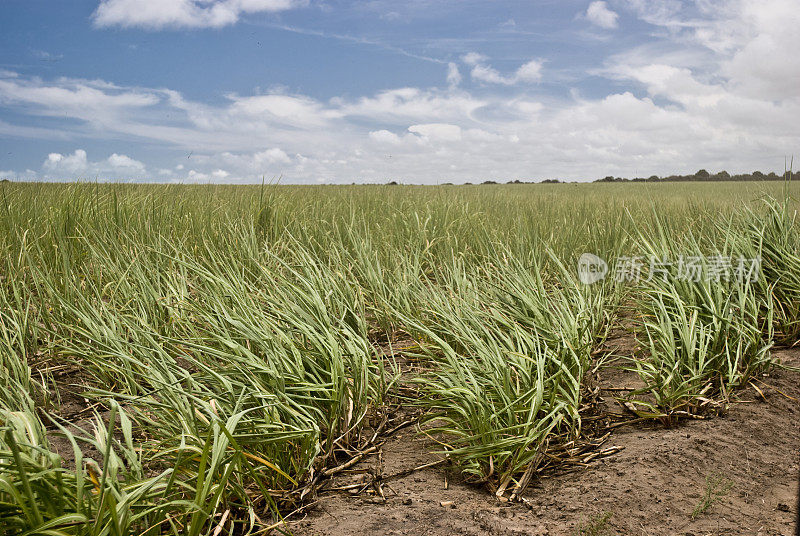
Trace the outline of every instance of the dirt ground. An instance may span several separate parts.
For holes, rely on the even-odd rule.
[[[384,499],[371,488],[359,494],[354,489],[325,493],[300,517],[296,516],[286,527],[298,536],[349,535],[602,535],[794,535],[800,455],[800,374],[778,369],[755,382],[763,394],[751,388],[742,391],[726,415],[707,420],[685,421],[672,428],[640,423],[616,427],[604,445],[623,447],[619,452],[577,468],[544,475],[525,491],[526,503],[499,503],[486,489],[466,484],[443,463],[390,480],[382,488]],[[387,477],[439,460],[431,440],[410,426],[391,437],[379,453],[352,467],[352,472],[338,476],[332,486],[343,487],[378,474]],[[723,495],[702,514],[692,516],[706,489],[707,481],[716,482]],[[800,366],[800,349],[774,351],[787,364]],[[601,386],[608,387],[630,379],[619,373],[601,374]],[[611,391],[601,393],[608,403]]]

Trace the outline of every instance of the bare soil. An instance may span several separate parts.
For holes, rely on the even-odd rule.
[[[623,447],[618,453],[593,461],[586,466],[546,473],[526,490],[524,503],[499,502],[486,488],[465,484],[455,471],[445,463],[411,472],[414,468],[440,460],[435,442],[411,426],[398,432],[384,444],[382,450],[337,476],[329,487],[345,487],[382,476],[384,485],[322,493],[302,517],[290,518],[287,529],[298,536],[349,535],[590,535],[612,534],[651,535],[793,535],[796,515],[800,454],[800,374],[779,369],[754,381],[762,393],[752,387],[741,391],[727,413],[712,419],[685,421],[669,429],[653,423],[635,423],[617,427],[604,445]],[[718,480],[722,489],[733,486],[703,513],[692,517],[705,492],[707,479]],[[602,369],[600,387],[630,386],[635,379],[625,372]],[[774,351],[787,365],[800,366],[800,349]],[[609,340],[623,354],[634,350],[624,331]],[[617,405],[612,400],[613,391],[601,391],[607,409]]]

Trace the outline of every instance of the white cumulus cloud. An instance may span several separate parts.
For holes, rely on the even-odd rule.
[[[143,173],[145,170],[145,165],[141,162],[133,159],[127,155],[114,153],[105,161],[113,169],[123,171],[129,171],[139,173]]]
[[[218,28],[236,23],[241,14],[264,12],[279,12],[306,5],[307,0],[102,0],[93,15],[94,24],[99,27],[137,27],[155,30],[171,27],[178,28],[203,28],[207,27]]]
[[[72,154],[50,153],[42,164],[43,178],[60,180],[61,179],[92,178],[97,177],[104,180],[113,179],[146,179],[146,168],[143,163],[123,154],[114,153],[104,160],[94,162],[89,160],[86,151],[82,149],[76,149]]]
[[[473,79],[492,84],[513,85],[522,82],[538,82],[541,78],[542,62],[539,60],[532,60],[522,65],[512,74],[507,76],[503,75],[495,69],[486,63],[487,57],[479,53],[471,52],[462,56],[462,61],[467,65],[472,67],[470,74]]]
[[[87,154],[85,150],[77,149],[70,155],[66,155],[58,153],[50,153],[43,164],[43,168],[48,171],[55,172],[64,172],[71,175],[77,174],[85,171],[88,167]]]
[[[618,14],[607,7],[606,1],[596,0],[589,5],[585,13],[586,19],[595,25],[605,29],[614,29],[618,27]]]

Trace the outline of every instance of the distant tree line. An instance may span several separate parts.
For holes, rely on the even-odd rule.
[[[764,173],[760,171],[732,175],[725,170],[712,174],[703,168],[691,175],[673,175],[661,177],[654,175],[648,177],[626,178],[610,176],[595,180],[594,182],[700,182],[727,181],[776,181],[790,179],[795,175],[788,171],[782,174],[778,174],[774,172]],[[544,184],[556,184],[574,182],[565,180],[553,179],[546,179],[535,183]],[[535,184],[531,181],[517,179],[506,182],[506,184]],[[479,184],[486,185],[499,184],[493,180],[487,180]],[[472,183],[464,183],[468,185]]]
[[[759,171],[754,171],[750,173],[732,175],[724,170],[714,174],[709,173],[706,169],[702,169],[691,175],[673,175],[662,177],[655,175],[645,178],[638,178],[628,179],[619,177],[607,176],[601,179],[596,180],[595,182],[693,182],[716,181],[773,181],[790,179],[792,175],[788,171],[780,175],[773,172],[766,174]]]

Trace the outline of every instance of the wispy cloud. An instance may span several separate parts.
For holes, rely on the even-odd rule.
[[[303,35],[307,35],[373,47],[388,51],[403,56],[437,64],[447,64],[448,62],[442,59],[410,52],[403,48],[377,40],[364,37],[328,32],[306,28],[282,24],[273,24],[267,23],[266,26],[272,28]]]
[[[53,63],[59,61],[63,59],[63,54],[56,54],[41,50],[32,50],[33,56],[43,62]]]

